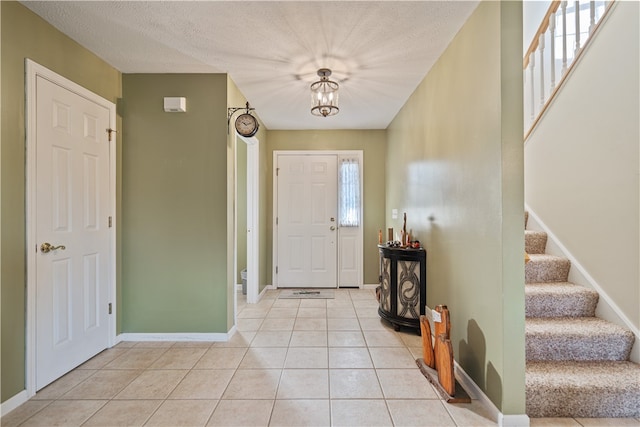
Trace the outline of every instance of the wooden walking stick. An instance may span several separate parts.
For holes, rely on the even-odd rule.
[[[425,364],[431,368],[435,368],[436,367],[433,347],[432,342],[431,330],[429,321],[425,315],[420,315],[420,325],[422,338],[423,352],[423,359]]]
[[[438,373],[438,381],[449,395],[453,396],[455,392],[455,380],[453,364],[453,351],[450,339],[450,318],[448,309],[446,305],[438,305],[435,310],[439,315],[440,319],[434,319],[435,341],[435,359],[436,369]]]
[[[450,339],[446,338],[444,334],[441,334],[436,337],[437,346],[436,367],[438,374],[438,381],[443,388],[450,396],[454,396],[455,392],[455,379],[454,372],[453,351]]]

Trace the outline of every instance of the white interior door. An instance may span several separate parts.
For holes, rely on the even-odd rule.
[[[337,287],[337,155],[278,155],[277,160],[277,283],[278,287],[314,287],[323,288]]]
[[[106,130],[110,127],[110,109],[58,85],[40,76],[36,76],[36,165],[35,227],[36,255],[35,374],[36,390],[41,388],[109,346],[109,316],[111,236],[109,231],[110,187],[109,143]]]

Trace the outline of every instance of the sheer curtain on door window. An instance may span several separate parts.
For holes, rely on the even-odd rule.
[[[360,176],[358,159],[342,159],[339,168],[339,227],[358,227],[360,224]]]

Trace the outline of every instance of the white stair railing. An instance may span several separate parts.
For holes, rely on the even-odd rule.
[[[561,85],[597,27],[612,5],[614,1],[552,1],[523,59],[525,141],[556,92]]]

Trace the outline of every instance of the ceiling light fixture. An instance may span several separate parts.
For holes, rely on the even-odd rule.
[[[332,73],[330,69],[326,68],[322,68],[317,71],[317,73],[321,80],[315,82],[310,86],[312,103],[311,112],[313,115],[325,117],[334,115],[339,112],[338,103],[338,92],[339,86],[336,82],[329,80],[329,77]]]

